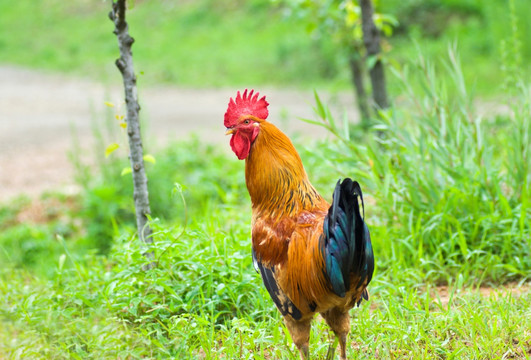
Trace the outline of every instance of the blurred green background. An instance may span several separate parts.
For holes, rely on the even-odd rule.
[[[333,1],[316,2],[297,0],[276,1],[256,0],[147,1],[135,0],[131,5],[128,16],[132,36],[137,40],[133,48],[137,70],[143,73],[144,83],[166,83],[191,87],[239,86],[249,84],[273,85],[307,88],[347,89],[350,83],[345,51],[334,35],[315,31],[315,17],[304,11],[305,3],[320,3],[321,10],[335,6]],[[449,43],[456,43],[463,60],[463,69],[468,81],[479,94],[492,95],[496,90],[491,84],[500,82],[499,73],[513,56],[510,50],[515,39],[519,49],[521,70],[528,74],[531,65],[525,60],[531,56],[531,25],[527,18],[531,11],[531,3],[527,0],[512,0],[513,11],[512,16],[508,0],[390,0],[376,2],[376,13],[392,16],[398,22],[382,43],[387,64],[403,63],[415,56],[419,48],[426,57],[438,58],[446,52]],[[110,6],[109,1],[80,0],[68,1],[51,0],[31,1],[4,1],[0,1],[0,62],[98,77],[103,80],[118,77],[112,62],[117,56],[116,39],[112,36],[113,24],[106,19]],[[391,90],[395,89],[393,77],[389,77]]]

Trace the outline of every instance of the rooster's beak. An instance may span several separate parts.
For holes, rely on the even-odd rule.
[[[235,133],[235,129],[231,128],[227,128],[226,131],[225,135],[230,135]]]

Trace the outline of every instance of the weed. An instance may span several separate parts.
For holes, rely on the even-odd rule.
[[[409,95],[407,111],[398,106],[382,114],[370,133],[355,137],[350,132],[348,122],[343,130],[316,96],[317,112],[322,121],[320,125],[332,132],[339,141],[320,155],[345,176],[354,176],[366,187],[374,202],[375,252],[381,257],[378,263],[383,269],[412,268],[419,270],[422,277],[431,281],[447,282],[459,274],[466,277],[467,282],[499,281],[531,276],[530,257],[522,254],[530,254],[531,211],[529,207],[530,175],[529,140],[531,129],[527,92],[522,93],[512,115],[496,121],[482,118],[475,114],[455,52],[451,49],[444,79],[453,79],[454,94],[449,93],[446,84],[437,76],[433,66],[421,56],[412,71],[405,70],[396,74],[403,79],[404,93]],[[422,96],[412,90],[411,79],[418,79],[424,91]]]

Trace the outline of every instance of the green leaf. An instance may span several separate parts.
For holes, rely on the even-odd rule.
[[[172,194],[177,193],[175,192],[182,194],[185,189],[186,191],[186,186],[176,182],[175,184],[174,182],[174,187],[172,191]]]
[[[151,154],[147,154],[143,156],[143,159],[145,162],[149,162],[154,164],[156,163],[156,159]]]
[[[113,152],[120,147],[119,146],[117,143],[110,143],[112,144],[108,145],[105,151],[105,157],[107,157]]]
[[[318,121],[313,120],[304,118],[299,118],[299,120],[300,120],[307,123],[320,126],[327,127],[325,123]]]
[[[308,23],[306,26],[306,31],[308,34],[312,34],[317,28],[317,24],[316,24],[312,22],[313,23]]]
[[[132,171],[131,167],[125,167],[127,168],[123,168],[121,172],[121,176],[128,175],[126,174],[132,173]]]
[[[314,95],[316,103],[316,106],[315,111],[321,119],[326,119],[326,112],[324,107],[322,103],[316,90],[314,90]]]
[[[60,255],[59,260],[58,268],[60,272],[62,270],[66,259],[66,253],[65,255],[64,253]]]
[[[366,61],[367,67],[368,70],[372,69],[376,63],[379,59],[379,56],[377,55],[371,55],[373,56],[368,56]]]
[[[349,121],[346,111],[343,116],[343,122],[344,138],[348,141],[350,141],[350,130]]]

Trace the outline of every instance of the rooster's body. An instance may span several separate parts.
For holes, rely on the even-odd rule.
[[[369,233],[360,213],[359,198],[363,209],[363,199],[359,184],[348,178],[337,184],[331,205],[321,197],[309,181],[299,156],[289,138],[273,125],[265,120],[268,114],[265,98],[258,100],[258,94],[244,92],[242,98],[239,92],[235,102],[231,99],[225,118],[227,133],[232,134],[231,145],[238,158],[246,160],[245,174],[247,187],[252,201],[252,245],[254,262],[270,295],[284,318],[293,340],[305,359],[309,354],[309,339],[311,319],[319,312],[339,338],[341,349],[341,358],[345,359],[346,338],[350,329],[349,310],[369,295],[366,288],[372,277],[374,262]]]

